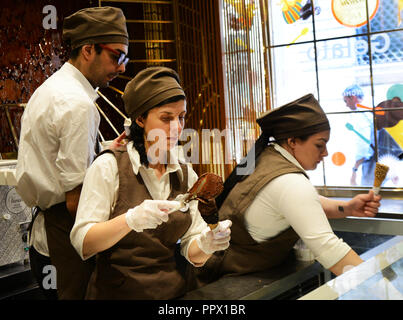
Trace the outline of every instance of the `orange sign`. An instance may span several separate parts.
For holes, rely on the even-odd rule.
[[[343,25],[349,27],[361,27],[367,23],[366,0],[332,0],[332,11],[333,15],[338,22]],[[368,15],[370,20],[374,17],[378,9],[379,5],[379,0],[368,0]]]
[[[341,166],[345,163],[346,159],[345,155],[341,152],[335,152],[332,156],[332,160],[333,164],[337,166]]]

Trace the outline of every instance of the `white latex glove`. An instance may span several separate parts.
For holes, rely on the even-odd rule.
[[[204,229],[196,240],[198,245],[201,250],[207,254],[211,254],[217,251],[224,250],[228,248],[230,239],[231,230],[230,228],[233,223],[229,220],[225,220],[219,222],[216,228],[212,231],[208,226]]]
[[[125,216],[128,226],[137,232],[141,232],[145,229],[154,229],[164,222],[168,222],[169,215],[168,211],[171,209],[180,207],[180,202],[176,201],[162,200],[144,200],[140,205],[128,210]]]

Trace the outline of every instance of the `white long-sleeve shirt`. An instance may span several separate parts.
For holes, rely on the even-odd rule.
[[[82,250],[85,236],[90,228],[97,223],[109,220],[110,214],[114,209],[118,195],[119,187],[119,177],[116,159],[112,154],[105,154],[95,160],[87,172],[84,182],[76,215],[76,219],[70,235],[71,242],[82,259],[84,259]],[[148,168],[141,164],[139,155],[132,142],[128,142],[127,147],[128,154],[131,162],[133,171],[136,175],[140,174],[153,200],[167,200],[171,191],[170,184],[169,173],[176,172],[180,179],[184,179],[181,167],[178,162],[176,154],[171,152],[170,157],[170,161],[165,172],[159,180],[155,174],[154,169]],[[190,244],[203,229],[207,227],[198,210],[196,200],[190,203],[190,214],[192,218],[192,224],[181,239],[181,253],[188,261],[188,249]],[[188,164],[188,190],[197,181],[198,177],[192,168]]]
[[[319,196],[316,190],[309,180],[303,174],[291,173],[277,177],[270,182],[259,192],[254,200],[245,213],[245,220],[247,229],[254,240],[258,242],[261,242],[274,237],[291,226],[307,246],[314,253],[315,259],[319,262],[326,268],[331,267],[344,257],[351,248],[334,234],[319,200]],[[303,169],[296,159],[288,152],[283,148],[276,144],[275,149],[281,153],[286,159]]]
[[[29,207],[38,206],[44,210],[58,203],[65,201],[65,193],[82,183],[86,170],[95,157],[95,146],[100,117],[94,102],[98,96],[94,89],[81,72],[70,63],[66,63],[38,88],[30,99],[25,109],[22,120],[19,150],[16,171],[17,184],[16,189],[23,200]],[[30,241],[38,252],[49,257],[43,214],[40,213],[34,223]]]

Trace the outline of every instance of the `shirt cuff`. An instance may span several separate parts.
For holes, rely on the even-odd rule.
[[[345,243],[342,239],[338,239],[332,246],[323,252],[323,253],[316,257],[316,259],[324,268],[328,269],[333,266],[343,258],[351,249],[351,247]]]
[[[206,262],[200,263],[195,263],[190,260],[188,254],[188,250],[192,242],[196,240],[196,237],[193,237],[187,241],[186,242],[183,246],[181,241],[181,253],[186,259],[189,263],[196,267],[202,267],[205,263]]]
[[[70,235],[70,239],[73,246],[76,250],[77,252],[80,256],[82,260],[86,260],[90,258],[95,255],[95,254],[85,257],[83,255],[83,246],[85,237],[88,231],[92,226],[96,224],[97,223],[88,223],[86,225],[76,229],[73,226],[73,228]]]

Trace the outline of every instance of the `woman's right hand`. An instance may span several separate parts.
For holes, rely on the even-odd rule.
[[[177,201],[161,200],[144,200],[140,205],[128,210],[125,216],[127,225],[132,229],[137,232],[141,232],[145,229],[154,229],[164,222],[168,222],[169,214],[168,212],[172,209],[179,208],[181,203]]]

